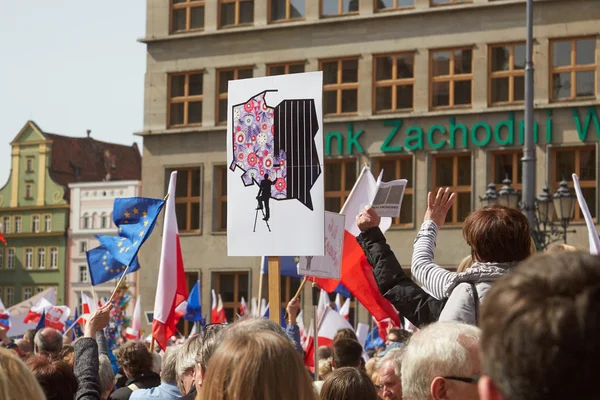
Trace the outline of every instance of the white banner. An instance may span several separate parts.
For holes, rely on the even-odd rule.
[[[44,298],[49,301],[52,305],[56,305],[56,288],[50,288],[8,309],[11,316],[11,327],[8,333],[11,337],[23,335],[27,329],[35,329],[38,323],[23,323],[25,317],[33,306],[37,304],[40,299]]]
[[[345,215],[325,211],[325,256],[301,257],[298,266],[298,274],[303,275],[340,280],[341,271],[345,225]]]

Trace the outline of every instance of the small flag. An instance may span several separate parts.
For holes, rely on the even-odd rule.
[[[347,320],[349,320],[349,317],[351,300],[349,297],[340,308],[338,312],[339,312],[339,314]]]
[[[91,282],[93,286],[101,284],[120,277],[122,273],[126,270],[127,266],[117,261],[109,250],[102,247],[97,247],[87,252],[87,259]],[[136,256],[127,272],[131,273],[136,271],[141,267]]]
[[[126,328],[125,335],[127,339],[132,340],[139,340],[141,332],[141,303],[140,296],[138,296],[135,305],[133,317],[131,321],[131,326]]]
[[[189,295],[187,302],[186,310],[184,318],[185,320],[193,322],[197,322],[202,320],[202,310],[200,300],[200,293],[199,282],[196,282]]]
[[[239,309],[240,311],[240,316],[242,317],[246,317],[244,316],[248,315],[248,310],[246,302],[243,296],[242,295]]]
[[[53,305],[49,301],[42,297],[30,310],[24,319],[24,323],[31,323],[40,321],[42,315],[50,309]]]
[[[334,311],[339,312],[342,306],[341,301],[341,299],[339,293],[337,293],[335,298],[334,305]]]
[[[45,326],[56,329],[60,331],[65,329],[66,322],[69,318],[70,314],[70,308],[66,306],[52,306],[45,312]]]
[[[38,321],[38,323],[35,329],[38,331],[44,328],[45,326],[45,319],[46,321],[45,314],[45,310],[43,310],[41,315]]]
[[[0,299],[0,327],[4,328],[5,330],[9,330],[11,326],[10,315],[10,313],[6,310],[4,305],[2,301],[2,299]]]

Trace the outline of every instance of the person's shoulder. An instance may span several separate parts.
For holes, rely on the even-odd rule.
[[[156,388],[151,388],[153,389],[140,389],[132,392],[129,398],[131,400],[141,400],[152,394]]]
[[[126,387],[122,387],[113,392],[109,397],[109,400],[129,400],[133,392],[130,388]]]

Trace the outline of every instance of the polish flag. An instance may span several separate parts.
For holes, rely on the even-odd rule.
[[[400,326],[400,319],[392,304],[381,295],[373,275],[372,270],[356,238],[360,233],[355,221],[356,216],[363,210],[365,206],[371,204],[376,192],[377,183],[368,167],[364,167],[340,213],[346,215],[345,231],[343,249],[341,279],[337,280],[318,278],[314,279],[320,287],[330,293],[334,291],[340,282],[344,285],[359,302],[378,320],[389,318],[394,322],[396,326]],[[391,218],[381,218],[380,228],[384,233],[391,225]]]
[[[349,297],[340,308],[338,312],[339,312],[339,314],[347,320],[349,320],[349,317],[351,300]]]
[[[332,346],[335,335],[339,330],[348,328],[354,330],[347,320],[346,320],[337,312],[329,308],[326,310],[318,329],[318,342],[315,347],[314,340],[311,336],[308,340],[305,357],[305,365],[314,368],[314,351],[321,346]]]
[[[212,301],[211,319],[211,323],[221,324],[227,321],[223,305],[222,299],[220,295],[218,295],[218,303],[217,300],[217,296],[214,290],[212,290],[212,295],[213,303]]]
[[[125,335],[127,339],[132,340],[140,340],[141,326],[141,303],[140,296],[138,296],[136,302],[132,319],[131,326],[126,328]]]
[[[267,317],[267,313],[269,312],[269,305],[266,300],[266,299],[263,298],[261,303],[260,316],[261,317],[263,318]]]
[[[246,302],[244,298],[245,297],[241,297],[240,307],[239,309],[241,318],[242,317],[246,317],[244,316],[248,315],[248,310]]]
[[[82,314],[91,314],[97,310],[97,308],[92,298],[91,298],[83,292],[81,292],[82,306]]]
[[[338,312],[339,312],[342,306],[341,302],[341,298],[339,293],[337,293],[335,299],[334,306],[334,310]]]
[[[2,301],[2,299],[0,299],[0,327],[1,327],[8,331],[11,327],[10,314],[6,309]]]
[[[303,312],[301,311],[300,311],[297,316],[296,321],[296,325],[298,326],[301,339],[300,341],[301,345],[305,340],[307,332],[306,332],[304,324],[303,316]]]
[[[254,296],[251,301],[251,304],[250,313],[252,317],[258,317],[259,313],[258,303],[256,298]]]
[[[48,312],[53,306],[49,301],[42,297],[30,310],[27,314],[24,319],[24,323],[38,323],[41,317],[44,312]]]
[[[175,199],[177,171],[171,173],[168,192],[169,196],[166,202],[163,231],[161,255],[152,326],[152,336],[163,351],[166,350],[168,339],[176,333],[176,325],[181,316],[175,311],[179,305],[188,298],[188,294],[185,276],[175,209]]]
[[[48,327],[56,329],[62,332],[66,327],[66,323],[70,315],[70,308],[66,306],[51,306],[46,310],[45,317],[45,327]]]
[[[329,295],[325,290],[321,289],[320,294],[319,300],[317,308],[317,324],[320,324],[325,314],[325,310],[327,309],[331,309],[330,306],[330,302]]]

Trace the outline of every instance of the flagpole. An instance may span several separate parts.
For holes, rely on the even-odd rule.
[[[318,356],[317,352],[318,348],[318,327],[317,323],[318,315],[319,289],[314,281],[312,284],[312,292],[313,314],[313,337],[314,361],[314,380],[317,381],[319,380],[318,365]]]
[[[68,332],[78,323],[77,320],[66,330],[65,331],[65,335]]]
[[[153,353],[154,353],[154,350],[155,340],[153,336],[152,337],[150,348],[150,352]]]
[[[197,283],[198,287],[198,298],[199,304],[201,307],[201,295],[200,280],[198,275]],[[198,335],[201,331],[200,326],[201,321],[196,321],[195,320],[196,326],[196,331]],[[202,319],[201,311],[200,313],[200,320]],[[199,272],[198,274],[199,275]]]
[[[365,165],[362,170],[359,176],[356,181],[356,182],[351,190],[351,191],[347,198],[351,198],[357,187],[357,184],[362,178],[365,173],[366,170],[370,170],[370,168],[369,167]],[[340,211],[339,214],[341,214],[345,215],[346,204],[345,202]]]
[[[264,276],[263,271],[263,266],[265,262],[267,262],[264,257],[265,256],[261,257],[261,262],[259,280],[259,287],[258,294],[257,305],[259,309],[258,313],[260,314],[260,305],[262,301],[263,280]]]
[[[120,286],[130,267],[129,265],[128,265],[119,280],[108,301],[109,303],[112,302],[114,296],[119,289]]]

